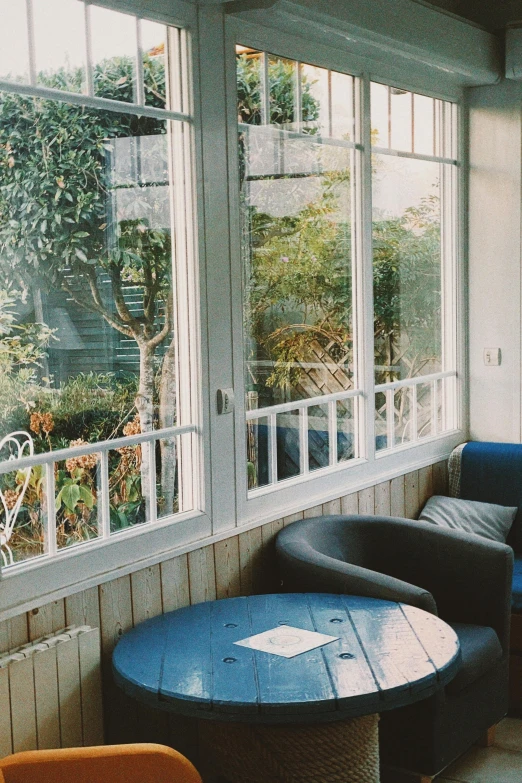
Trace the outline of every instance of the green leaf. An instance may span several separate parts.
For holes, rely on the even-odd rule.
[[[89,509],[93,509],[95,499],[93,495],[89,489],[83,485],[79,485],[80,495],[80,499]]]
[[[83,262],[87,263],[88,261],[87,257],[83,251],[78,248],[75,249],[75,254],[79,260],[83,261]]]
[[[73,513],[81,497],[80,487],[75,484],[66,484],[57,496],[56,502],[58,511],[61,502]]]

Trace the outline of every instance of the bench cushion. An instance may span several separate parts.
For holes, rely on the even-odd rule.
[[[461,648],[462,664],[460,669],[456,676],[449,684],[446,689],[449,694],[454,695],[458,693],[466,687],[477,680],[489,670],[502,656],[502,648],[497,635],[493,629],[489,627],[459,623],[448,623],[457,634]]]
[[[519,556],[514,558],[513,580],[512,603],[512,609],[516,612],[522,612],[522,557]]]

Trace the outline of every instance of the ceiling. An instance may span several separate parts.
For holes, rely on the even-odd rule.
[[[522,23],[522,0],[430,0],[429,4],[453,13],[478,24],[493,32],[501,30],[507,25],[518,22]]]

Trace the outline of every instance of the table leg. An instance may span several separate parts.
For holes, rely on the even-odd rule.
[[[217,773],[236,783],[326,783],[379,783],[378,715],[371,715],[353,719],[319,724],[268,725],[264,724],[230,723],[202,720],[200,724],[200,735],[203,753],[208,754],[208,759]]]

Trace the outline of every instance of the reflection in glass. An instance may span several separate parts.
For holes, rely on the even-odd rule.
[[[91,53],[93,68],[94,95],[129,102],[137,101],[136,88],[136,65],[137,39],[136,18],[130,15],[97,6],[89,5],[91,30]]]
[[[98,503],[98,495],[100,481],[99,474],[100,454],[94,453],[78,456],[73,455],[65,461],[56,463],[55,474],[56,489],[55,494],[56,530],[57,546],[59,550],[98,537],[99,533],[98,515],[101,511],[101,507]],[[75,446],[85,445],[85,441],[78,439],[70,445]]]
[[[389,90],[388,86],[373,82],[371,84],[371,122],[372,144],[378,147],[386,148],[390,146],[390,119]]]
[[[441,325],[441,270],[440,163],[374,154],[373,159],[373,237],[375,358],[376,383],[383,383],[438,372],[442,370]]]
[[[391,148],[408,152],[412,152],[412,136],[413,126],[412,103],[412,93],[393,87],[389,88],[390,100]]]
[[[356,437],[354,407],[355,403],[354,398],[349,399],[336,402],[337,422],[337,457],[338,461],[345,461],[356,457]]]
[[[329,466],[330,453],[329,438],[328,415],[328,405],[316,405],[308,407],[308,415],[307,419],[308,427],[308,453],[309,467],[310,471]]]
[[[347,145],[353,125],[353,78],[240,47],[237,61],[243,269],[245,277],[244,332],[245,339],[247,408],[252,409],[349,390],[353,387],[351,184],[353,150]],[[300,451],[299,410],[277,415],[278,480],[299,474],[306,465],[311,470],[330,464],[328,419],[321,406],[308,411],[311,426],[304,447],[307,458]],[[270,123],[266,123],[266,104],[270,106]],[[343,109],[332,114],[333,106],[340,106],[344,97]],[[269,96],[265,92],[266,73],[270,88]]]
[[[375,395],[375,444],[376,452],[391,447],[389,436],[388,417],[389,414],[387,400],[388,395],[383,392],[377,392]]]
[[[432,155],[436,154],[434,140],[435,126],[434,99],[423,95],[414,94],[414,152],[419,154]]]
[[[140,20],[141,47],[144,78],[145,104],[161,108],[166,108],[166,96],[167,92],[166,77],[166,62],[167,28],[163,25],[146,20]]]
[[[37,75],[37,83],[44,86],[75,92],[86,92],[86,58],[85,11],[84,3],[77,0],[33,0],[35,56],[35,64]]]
[[[174,125],[164,120],[105,111],[9,93],[0,93],[0,220],[4,228],[0,242],[0,437],[19,429],[32,434],[36,454],[177,425],[176,395],[177,359],[174,329],[172,282],[171,193],[167,144]],[[100,459],[86,455],[65,460],[56,470],[57,531],[60,548],[87,540],[99,533]],[[146,448],[132,445],[109,453],[109,499],[113,531],[145,521],[149,483],[155,476]],[[176,511],[176,451],[165,441],[158,443],[155,463],[159,478],[158,501],[166,514]],[[31,552],[41,538],[41,498],[35,490],[25,505],[24,520],[33,520],[30,536],[26,530],[24,548]],[[22,183],[15,197],[11,186],[14,181]],[[8,487],[0,476],[0,488]],[[9,284],[15,277],[17,288]]]
[[[26,8],[26,2],[7,0],[0,0],[0,79],[25,83],[29,82],[29,60]]]
[[[261,418],[248,421],[246,430],[247,442],[247,465],[248,489],[265,486],[269,483],[268,456],[269,445],[268,444],[268,417],[259,417]]]

